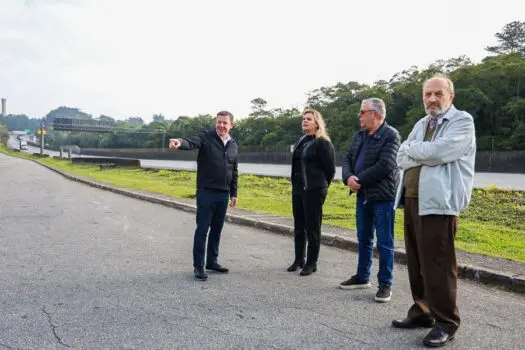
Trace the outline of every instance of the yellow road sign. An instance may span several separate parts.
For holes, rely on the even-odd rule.
[[[37,134],[41,134],[42,132],[39,128],[37,131]],[[46,134],[46,130],[43,130],[43,134],[45,135]]]

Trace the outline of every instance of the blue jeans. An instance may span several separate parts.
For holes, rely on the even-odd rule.
[[[212,265],[218,261],[220,238],[228,205],[229,194],[227,191],[203,188],[197,190],[197,208],[196,221],[197,225],[194,236],[193,253],[193,266],[197,268],[204,268],[206,242],[209,229],[209,235],[206,256],[206,265]]]
[[[379,269],[377,277],[380,285],[391,285],[393,277],[394,251],[394,224],[395,216],[394,201],[387,201],[367,202],[358,196],[357,201],[356,216],[359,255],[358,260],[357,276],[360,280],[369,281],[373,255],[374,228],[377,236],[377,249],[379,253]]]

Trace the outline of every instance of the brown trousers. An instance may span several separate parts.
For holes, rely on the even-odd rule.
[[[436,322],[435,326],[451,334],[455,333],[460,324],[459,312],[456,304],[457,288],[457,266],[454,241],[457,228],[457,217],[449,215],[434,215],[418,216],[418,198],[404,198],[404,204],[405,224],[404,228],[405,234],[405,243],[410,285],[414,303],[408,312],[408,317],[412,318],[427,315],[434,318]]]

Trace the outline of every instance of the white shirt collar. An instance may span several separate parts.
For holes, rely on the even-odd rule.
[[[217,131],[216,129],[217,134],[221,140],[222,140],[224,145],[226,145],[231,139],[230,135],[228,135],[226,139],[222,139],[222,138],[218,132]]]

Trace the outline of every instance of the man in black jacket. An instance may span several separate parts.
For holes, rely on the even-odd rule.
[[[388,125],[385,120],[386,114],[386,108],[384,102],[377,98],[363,100],[359,114],[361,130],[353,135],[351,147],[345,155],[343,161],[343,181],[350,189],[350,193],[357,192],[356,215],[356,220],[359,256],[358,261],[357,274],[340,284],[340,288],[345,289],[370,288],[370,270],[372,262],[373,252],[374,228],[377,236],[377,246],[379,254],[379,269],[378,276],[379,287],[375,300],[379,302],[388,302],[391,298],[391,287],[393,276],[394,252],[394,224],[395,214],[394,203],[396,191],[399,181],[399,170],[396,162],[397,154],[400,144],[400,136],[396,129]]]
[[[197,212],[196,217],[197,227],[194,234],[193,257],[194,274],[197,279],[205,281],[208,277],[204,268],[222,273],[227,273],[228,269],[218,263],[219,247],[220,238],[228,205],[228,197],[230,201],[230,206],[235,207],[237,202],[238,160],[238,144],[230,137],[229,132],[233,126],[233,115],[226,111],[220,111],[216,117],[216,128],[202,131],[196,135],[189,137],[170,140],[169,148],[173,149],[188,150],[199,148],[197,163]],[[205,252],[208,229],[209,233],[207,248]]]

